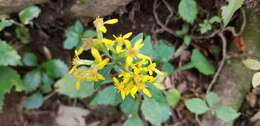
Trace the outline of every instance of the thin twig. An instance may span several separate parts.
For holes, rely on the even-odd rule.
[[[166,6],[170,13],[167,17],[165,21],[165,25],[167,26],[168,25],[170,20],[173,16],[174,14],[174,10],[169,4],[166,0],[162,0],[165,6]]]
[[[44,101],[45,101],[56,94],[58,92],[55,90],[49,94],[48,95],[44,97]]]

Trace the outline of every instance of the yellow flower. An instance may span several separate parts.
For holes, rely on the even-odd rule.
[[[111,50],[115,42],[115,41],[108,39],[105,38],[101,40],[103,41],[103,42],[107,49],[107,50]]]
[[[103,75],[98,73],[97,69],[90,67],[87,72],[86,75],[86,80],[90,81],[94,81],[105,80],[105,79]]]
[[[151,62],[148,66],[147,68],[150,75],[152,75],[154,71],[156,74],[163,75],[164,75],[164,73],[160,71],[156,68],[156,64]]]
[[[104,18],[97,17],[94,22],[94,25],[98,31],[101,31],[102,33],[106,33],[107,31],[106,27],[103,25],[108,24],[114,24],[118,22],[118,19],[111,19],[104,22],[103,19]]]
[[[113,35],[113,36],[115,39],[115,41],[122,45],[125,41],[131,42],[127,39],[131,37],[132,33],[133,32],[130,32],[122,36],[121,34],[118,36]]]
[[[87,75],[88,71],[86,67],[82,67],[78,69],[74,69],[76,70],[71,74],[75,77],[76,80],[75,87],[78,91],[80,88],[80,82],[86,80],[87,80]]]
[[[125,88],[123,83],[119,82],[119,80],[114,77],[113,80],[115,86],[119,91],[121,95],[121,98],[124,100],[126,96],[126,93],[124,89]]]
[[[72,64],[73,65],[69,72],[70,74],[74,72],[80,64],[80,60],[79,56],[83,51],[85,49],[81,48],[79,50],[75,50],[74,53],[75,55],[73,59]]]
[[[91,48],[91,53],[92,55],[95,59],[96,66],[98,70],[103,69],[105,65],[107,65],[109,61],[109,58],[106,58],[103,60],[98,50],[94,48]]]

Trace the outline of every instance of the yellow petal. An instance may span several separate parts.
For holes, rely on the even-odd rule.
[[[108,47],[114,46],[113,45],[114,43],[115,42],[109,39],[103,39],[104,44]]]
[[[77,81],[75,85],[76,90],[78,90],[79,92],[80,88],[80,81]]]
[[[104,33],[108,32],[107,31],[107,30],[105,26],[102,26],[98,28],[98,30]]]
[[[105,21],[104,24],[114,24],[118,22],[118,19],[112,19]]]
[[[137,85],[136,87],[135,85],[131,90],[131,95],[134,99],[136,92],[137,94],[138,89]]]
[[[100,80],[105,80],[104,76],[100,74],[97,74],[97,79]]]
[[[91,53],[93,57],[94,57],[97,62],[101,62],[102,60],[101,56],[97,49],[93,48],[91,48]]]
[[[137,50],[141,49],[144,45],[142,42],[144,40],[140,39],[135,43],[134,48]]]
[[[130,32],[126,34],[122,37],[125,39],[126,39],[132,36],[132,32]]]
[[[130,41],[125,41],[126,48],[129,50],[132,48],[131,43]]]
[[[124,100],[126,96],[125,92],[121,91],[121,96],[122,100]]]
[[[107,66],[108,61],[109,63],[109,58],[106,58],[106,59],[102,61],[97,64],[97,68],[98,70],[103,69],[106,64]]]
[[[132,64],[133,60],[133,58],[129,56],[127,56],[126,61],[126,67],[130,66]]]
[[[151,97],[152,96],[150,92],[147,88],[145,88],[142,90],[143,92],[146,96]]]
[[[73,66],[69,72],[69,74],[71,74],[76,70],[77,66]]]

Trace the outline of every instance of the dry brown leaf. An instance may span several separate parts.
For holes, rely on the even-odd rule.
[[[260,61],[259,61],[255,59],[247,59],[242,61],[244,65],[248,68],[252,70],[257,70],[255,71],[260,70]]]

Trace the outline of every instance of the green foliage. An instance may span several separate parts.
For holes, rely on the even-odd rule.
[[[13,20],[9,19],[8,19],[2,18],[4,19],[0,19],[0,32],[6,28],[7,27],[9,27],[13,25]]]
[[[44,70],[50,77],[57,78],[62,77],[64,74],[68,72],[68,68],[66,64],[63,61],[56,59],[52,60],[50,60],[45,63],[42,65]]]
[[[52,91],[52,85],[54,84],[54,80],[45,73],[42,73],[42,78],[41,76],[42,81],[41,79],[42,83],[41,87],[40,87],[42,92],[44,93],[48,93]]]
[[[178,6],[178,12],[181,18],[187,22],[193,24],[196,18],[197,18],[198,10],[197,4],[195,0],[181,0]]]
[[[145,119],[149,121],[152,125],[158,126],[161,125],[162,121],[162,117],[157,115],[161,115],[161,110],[160,106],[158,102],[156,102],[156,100],[152,98],[145,97],[142,104],[141,109]]]
[[[39,65],[38,64],[38,60],[37,56],[33,53],[32,52],[28,52],[24,54],[22,58],[23,64],[26,66],[30,66],[31,67]]]
[[[140,117],[136,114],[134,115],[129,116],[127,120],[124,122],[123,126],[143,126],[142,119],[141,121]]]
[[[188,100],[185,102],[186,107],[192,112],[199,115],[202,114],[203,114],[208,111],[209,111],[209,109],[205,101],[201,99],[197,98],[193,98]]]
[[[216,93],[212,92],[209,92],[206,97],[206,100],[205,100],[198,98],[194,98],[190,99],[185,102],[186,107],[193,113],[198,114],[198,115],[203,114],[209,111],[210,110],[212,114],[215,114],[217,118],[218,118],[226,122],[230,122],[239,117],[240,113],[237,112],[232,108],[228,106],[222,106],[218,105],[219,99],[219,98]],[[207,105],[206,103],[207,101]]]
[[[143,39],[144,37],[144,33],[140,33],[138,34],[134,37],[131,39],[131,44],[133,45],[140,39],[144,40]]]
[[[167,62],[172,58],[172,56],[175,50],[174,48],[166,44],[168,42],[165,40],[160,40],[160,42],[156,45],[154,45],[154,51],[156,52],[155,56],[155,60],[157,61],[164,62],[162,63]]]
[[[117,93],[117,89],[112,86],[108,86],[110,87],[107,87],[104,89],[98,92],[97,94],[91,102],[91,104],[90,102],[91,106],[102,105],[110,105],[114,106],[118,105],[121,101],[121,99],[118,92]]]
[[[26,90],[31,91],[32,91],[39,87],[41,83],[41,72],[38,70],[35,70],[31,71],[27,73],[26,74],[24,78],[24,83],[26,87]]]
[[[26,44],[30,43],[32,40],[29,28],[25,27],[17,27],[15,28],[16,36],[21,42],[21,43]]]
[[[84,31],[84,28],[82,23],[80,22],[82,21],[76,21],[74,25],[70,27],[66,33],[66,41],[65,39],[63,47],[66,49],[71,49],[75,47],[81,43],[81,38]],[[86,31],[84,34],[86,36],[91,36],[91,33]]]
[[[132,97],[128,96],[120,105],[120,107],[121,111],[125,113],[126,114],[137,114],[139,109],[140,101],[141,100],[133,99]]]
[[[162,65],[161,70],[167,73],[168,74],[172,74],[175,70],[175,69],[172,64],[168,63],[170,62],[166,62]]]
[[[199,25],[199,30],[201,34],[207,33],[207,32],[212,30],[214,22],[215,23],[220,23],[221,21],[221,19],[217,16],[215,16],[209,19],[205,19],[202,24],[201,22]]]
[[[64,77],[59,80],[55,83],[56,88],[57,86],[57,91],[61,94],[68,96],[72,98],[85,98],[92,95],[93,94],[95,90],[94,87],[94,83],[92,82],[82,82],[81,87],[79,91],[75,89],[75,87],[74,85],[76,82],[75,78],[71,75],[69,74],[65,74]]]
[[[93,30],[90,29],[86,30],[85,30],[82,36],[82,38],[91,38],[96,37],[97,33]]]
[[[35,6],[31,6],[27,8],[26,8],[19,13],[19,17],[20,21],[24,24],[29,24],[31,20],[38,17],[41,11],[41,9],[39,7]]]
[[[180,101],[181,95],[179,91],[174,88],[172,89],[168,90],[170,91],[165,92],[167,101],[168,103],[171,107],[175,107],[178,103]]]
[[[30,96],[23,102],[23,106],[27,109],[36,109],[42,106],[44,99],[42,95],[43,94],[37,93],[34,94]]]
[[[20,58],[21,60],[21,58],[18,54],[16,50],[4,41],[0,39],[0,55],[1,53],[0,60],[0,66],[5,66],[9,65],[14,66],[21,64]]]
[[[222,9],[222,17],[224,24],[224,26],[227,26],[235,12],[244,4],[244,0],[229,0],[229,1],[228,5],[224,6],[220,9]]]

